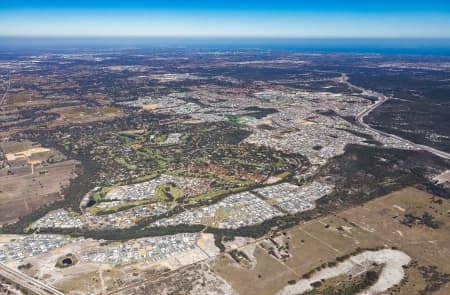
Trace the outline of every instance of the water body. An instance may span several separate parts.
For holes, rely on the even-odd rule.
[[[298,51],[319,52],[377,53],[388,54],[450,55],[450,39],[416,39],[400,38],[396,39],[366,38],[313,38],[292,39],[284,38],[144,38],[133,38],[127,37],[119,38],[97,37],[93,38],[69,37],[0,37],[0,50],[9,50],[13,49],[26,51],[33,50],[42,50],[57,49],[61,51],[77,48],[105,49],[116,48],[130,49],[143,48],[162,48],[166,47],[185,48],[193,48],[201,50],[222,49],[233,49],[242,48]]]
[[[72,265],[73,262],[71,258],[66,258],[62,260],[63,265],[70,266],[68,265]]]
[[[89,200],[86,205],[86,207],[91,207],[96,204],[96,201],[92,199],[89,199]]]

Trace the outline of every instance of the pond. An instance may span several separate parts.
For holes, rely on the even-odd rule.
[[[89,199],[89,200],[86,205],[87,207],[91,207],[96,204],[96,201],[92,199]]]
[[[62,260],[62,264],[66,266],[72,265],[73,262],[71,258],[68,257]]]

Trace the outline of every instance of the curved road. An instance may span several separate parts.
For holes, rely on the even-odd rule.
[[[389,98],[384,95],[380,93],[365,89],[357,86],[350,83],[346,74],[342,74],[342,76],[337,79],[339,82],[347,84],[351,88],[361,91],[364,95],[368,95],[377,98],[377,101],[364,110],[359,113],[355,116],[356,121],[363,127],[375,133],[388,137],[393,138],[400,141],[415,147],[418,149],[427,151],[435,155],[445,159],[450,159],[450,153],[445,152],[428,146],[415,143],[395,135],[378,130],[373,128],[364,122],[364,118],[371,112],[378,107],[387,101]]]
[[[9,72],[8,75],[8,82],[7,87],[5,92],[0,100],[0,107],[1,107],[6,99],[9,89],[10,91],[11,79],[11,72]]]

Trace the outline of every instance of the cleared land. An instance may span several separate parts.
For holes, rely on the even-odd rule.
[[[41,206],[52,202],[62,197],[60,193],[62,187],[68,186],[69,180],[75,177],[75,167],[78,162],[71,160],[53,164],[46,167],[46,173],[42,175],[38,173],[19,176],[6,176],[0,177],[0,223],[7,223],[12,221],[19,217],[32,212],[37,208]]]
[[[55,125],[59,125],[60,122],[65,124],[72,123],[84,123],[97,121],[102,120],[110,120],[119,117],[124,116],[124,112],[117,108],[108,106],[96,107],[77,106],[73,107],[60,108],[52,109],[51,111],[58,113],[60,117],[50,124]]]
[[[0,224],[12,222],[21,216],[27,215],[32,212],[37,208],[61,198],[61,190],[69,185],[71,179],[76,176],[76,168],[79,163],[73,160],[65,160],[64,156],[54,150],[36,145],[26,141],[24,142],[8,142],[0,144],[2,151],[5,156],[5,165],[0,171]]]
[[[250,294],[275,294],[286,287],[299,283],[306,284],[302,290],[309,290],[309,285],[317,275],[325,274],[327,287],[331,288],[335,285],[351,285],[362,281],[348,279],[350,274],[359,274],[358,267],[364,263],[358,261],[357,257],[367,249],[374,253],[381,249],[390,253],[404,253],[405,256],[394,256],[401,259],[400,265],[407,264],[406,257],[412,261],[406,266],[399,269],[397,264],[390,269],[384,261],[388,255],[372,257],[361,256],[363,260],[377,262],[379,278],[394,278],[393,274],[386,277],[386,272],[395,271],[395,281],[379,280],[371,286],[380,290],[394,284],[388,291],[394,294],[448,294],[450,279],[448,261],[450,249],[450,221],[447,215],[450,209],[450,201],[429,194],[412,188],[407,188],[335,215],[319,218],[277,234],[271,238],[266,237],[256,240],[247,240],[249,244],[239,242],[241,238],[227,244],[240,258],[233,257],[232,251],[218,254],[213,244],[212,235],[206,235],[197,242],[202,251],[196,259],[192,260],[191,252],[146,266],[137,264],[120,266],[95,264],[82,262],[67,268],[56,268],[55,263],[61,257],[69,253],[76,255],[89,248],[99,248],[99,241],[87,240],[69,245],[40,256],[27,259],[33,266],[27,272],[72,294],[98,294],[115,290],[121,294],[146,294],[143,290],[154,290],[169,277],[172,283],[164,286],[164,290],[193,290],[193,282],[185,280],[186,270],[199,267],[204,268],[198,275],[207,287],[213,281],[222,281],[222,288],[228,288],[226,293]],[[351,261],[350,270],[332,277],[329,269],[346,261]],[[361,272],[368,271],[372,268],[369,262],[366,268],[362,267]],[[313,278],[306,283],[302,279]]]
[[[169,270],[175,270],[186,271],[184,269],[197,266],[207,259],[218,254],[218,250],[214,245],[214,237],[210,234],[201,234],[196,242],[198,247],[182,254],[180,253],[152,263],[131,262],[127,264],[97,263],[87,262],[81,258],[86,251],[97,250],[105,246],[117,246],[120,242],[108,242],[89,239],[82,239],[45,253],[27,258],[21,262],[11,262],[11,266],[16,267],[22,265],[23,272],[55,286],[66,294],[101,294],[105,292],[109,295],[113,290],[118,292],[127,286],[132,286],[147,281],[156,281]],[[74,263],[70,266],[62,265],[62,259],[71,257]],[[17,236],[3,237],[6,240]],[[178,273],[175,271],[170,274]]]
[[[328,267],[323,269],[319,272],[312,275],[312,277],[303,279],[294,284],[287,286],[277,293],[281,295],[293,295],[306,292],[313,289],[313,282],[322,281],[345,274],[355,276],[371,267],[371,264],[384,265],[380,275],[376,283],[369,287],[363,294],[366,295],[378,294],[385,291],[401,282],[405,274],[403,268],[406,265],[410,262],[410,257],[398,250],[386,249],[375,251],[366,251],[360,254],[353,256],[333,267]]]
[[[424,290],[433,290],[434,294],[448,294],[450,287],[448,283],[450,268],[448,261],[450,254],[450,221],[448,215],[450,208],[450,202],[412,188],[406,188],[370,202],[361,207],[352,208],[336,215],[314,220],[286,231],[286,235],[290,236],[289,247],[290,257],[283,261],[274,257],[258,245],[255,251],[256,267],[248,269],[238,264],[227,254],[218,256],[213,269],[229,283],[240,294],[274,294],[288,284],[288,281],[295,282],[301,280],[303,275],[314,269],[323,269],[330,262],[336,262],[336,258],[345,256],[361,248],[375,249],[382,247],[396,247],[412,258],[412,263],[405,270],[406,276],[400,285],[394,288],[395,294],[419,294]],[[418,221],[412,225],[405,224],[404,215],[422,216],[426,212],[432,216],[432,220],[438,224],[437,228],[432,228]]]

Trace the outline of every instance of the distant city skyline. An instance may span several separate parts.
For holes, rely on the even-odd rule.
[[[292,38],[450,38],[450,1],[431,0],[427,1],[387,1],[383,0],[369,3],[365,1],[331,1],[327,0],[307,1],[245,1],[202,1],[139,1],[133,0],[116,3],[112,1],[66,1],[45,0],[41,1],[1,1],[0,6],[0,36],[104,36],[108,37],[121,36],[165,37],[267,37]]]

